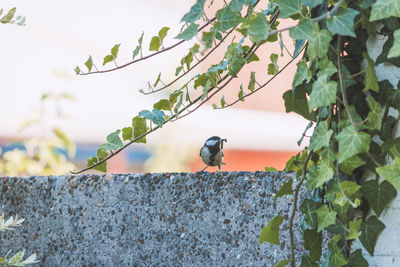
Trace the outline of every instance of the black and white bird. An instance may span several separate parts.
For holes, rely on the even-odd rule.
[[[227,142],[227,140],[225,139],[221,139],[221,138],[217,136],[213,136],[209,138],[208,138],[203,146],[200,151],[200,155],[202,159],[202,160],[207,166],[201,171],[203,171],[209,166],[218,166],[219,170],[221,170],[221,165],[226,164],[224,163],[223,162],[223,142]]]

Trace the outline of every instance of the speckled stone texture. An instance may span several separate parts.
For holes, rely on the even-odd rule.
[[[102,175],[58,176],[22,178],[0,178],[0,209],[8,216],[18,216],[27,219],[16,231],[0,232],[0,255],[5,255],[11,248],[14,252],[25,249],[27,255],[36,252],[43,266],[274,266],[280,259],[289,258],[289,237],[287,229],[289,216],[292,206],[292,195],[279,198],[275,206],[273,199],[281,184],[291,178],[293,174],[277,172],[226,172],[206,173],[185,173]],[[266,243],[258,245],[260,230],[278,213],[286,218],[282,226],[280,247]],[[299,230],[299,218],[295,217],[295,243],[302,239]]]

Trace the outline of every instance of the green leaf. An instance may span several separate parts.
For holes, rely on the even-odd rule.
[[[297,69],[293,80],[292,87],[294,88],[299,85],[303,83],[303,82],[305,79],[308,83],[311,78],[311,71],[308,67],[305,58],[297,63]]]
[[[269,34],[270,29],[266,19],[265,15],[259,12],[256,16],[251,19],[246,27],[248,31],[248,36],[249,34],[252,40],[252,41],[257,42],[262,41],[267,39]]]
[[[113,57],[113,59],[116,59],[118,55],[119,51],[120,44],[116,44],[111,50],[111,54]]]
[[[170,105],[171,107],[175,104],[178,99],[179,96],[183,94],[183,92],[179,90],[175,90],[174,92],[170,94],[169,99]]]
[[[301,257],[301,263],[300,267],[319,267],[319,266],[316,262],[312,261],[308,255],[303,254]]]
[[[328,30],[324,29],[320,30],[315,30],[313,31],[314,39],[310,39],[308,44],[307,53],[310,59],[310,61],[314,60],[316,58],[322,58],[326,57],[329,48],[329,44],[332,38],[331,34]]]
[[[242,85],[241,83],[240,88],[238,95],[238,99],[242,101],[244,101],[244,97],[243,84]]]
[[[370,216],[366,221],[362,223],[361,228],[361,232],[362,232],[359,238],[359,239],[364,247],[369,253],[372,256],[374,256],[374,250],[379,234],[385,229],[385,225],[380,221],[378,220],[376,216]]]
[[[135,139],[147,132],[147,125],[146,120],[145,118],[141,118],[137,116],[132,119],[133,134]],[[146,136],[143,136],[143,137],[137,140],[136,143],[146,143]]]
[[[266,166],[265,168],[264,166],[264,170],[270,172],[275,172],[279,170],[273,167]]]
[[[114,59],[115,58],[111,55],[108,55],[104,57],[103,66],[108,63],[113,61]]]
[[[286,182],[280,187],[278,191],[275,195],[274,200],[275,200],[279,197],[283,196],[284,195],[289,195],[293,194],[292,186],[293,182],[293,179],[290,179],[290,180]]]
[[[370,135],[366,133],[362,132],[358,132],[354,126],[349,125],[340,132],[336,137],[339,143],[339,151],[338,155],[339,163],[343,162],[347,159],[359,153],[368,152],[371,139]]]
[[[152,51],[158,51],[161,45],[161,41],[159,37],[157,36],[153,36],[151,40],[149,50]]]
[[[228,67],[228,74],[232,76],[232,77],[236,77],[237,73],[238,73],[246,62],[245,58],[243,57],[241,53],[235,52],[232,57],[231,60],[231,62]]]
[[[400,189],[400,159],[399,157],[395,157],[393,162],[390,164],[382,167],[376,168],[377,173],[382,177],[389,182],[398,190]]]
[[[271,62],[272,63],[268,64],[268,74],[272,75],[276,75],[278,73],[279,69],[279,67],[277,63],[278,55],[273,53],[273,54],[270,55],[270,58]]]
[[[318,227],[317,232],[319,232],[323,230],[325,228],[330,225],[335,224],[337,212],[335,211],[330,211],[327,205],[324,205],[318,209],[317,212]]]
[[[302,19],[304,20],[300,20],[299,24],[295,27],[290,29],[289,32],[290,36],[295,40],[312,40],[316,37],[315,36],[313,32],[313,24],[315,24],[315,21],[314,23],[309,19]]]
[[[351,175],[353,172],[353,170],[365,164],[366,162],[362,160],[357,156],[353,156],[353,157],[347,159],[339,165],[341,171],[345,173],[346,174]]]
[[[280,262],[273,266],[274,267],[283,267],[287,265],[287,264],[291,262],[292,261],[288,259],[284,259],[280,261],[278,261]]]
[[[338,246],[337,245],[338,240],[340,240],[340,235],[336,235],[328,244],[328,247],[331,253],[330,252],[329,260],[329,264],[334,267],[340,267],[347,264],[347,262]]]
[[[250,90],[252,92],[255,88],[255,73],[256,72],[252,71],[250,76],[250,80],[248,86],[248,90]]]
[[[322,232],[318,233],[315,229],[304,229],[303,232],[304,244],[304,248],[309,251],[311,260],[314,261],[319,261],[322,254]]]
[[[231,28],[235,27],[240,23],[241,23],[243,19],[242,18],[238,12],[233,12],[228,6],[225,7],[217,11],[216,16],[217,21],[215,25],[216,29],[222,32],[224,32]]]
[[[319,122],[317,126],[315,127],[313,135],[311,136],[309,149],[314,151],[318,151],[319,150],[323,147],[328,147],[329,145],[330,139],[333,133],[333,130],[331,129],[328,130],[328,126],[327,121],[321,121],[323,122]]]
[[[142,43],[144,32],[142,32],[141,36],[138,40],[139,45],[137,46],[133,52],[132,59],[134,59],[139,53],[142,48]]]
[[[170,105],[170,104],[169,100],[165,99],[162,99],[160,100],[153,105],[153,108],[160,110],[171,110]]]
[[[6,15],[3,16],[0,20],[1,23],[6,24],[6,23],[10,23],[14,16],[16,11],[16,8],[14,7],[15,8],[11,8]]]
[[[370,109],[369,113],[368,114],[368,126],[372,129],[380,130],[382,121],[383,113],[382,107],[380,105],[372,96],[367,96],[366,100]]]
[[[161,76],[161,72],[160,72],[157,77],[156,81],[155,82],[153,85],[155,88],[157,86],[160,81]]]
[[[204,100],[206,98],[211,85],[211,81],[209,80],[208,79],[204,87],[203,88],[203,93],[201,97],[201,100]]]
[[[122,130],[122,137],[124,141],[128,140],[132,140],[132,137],[133,131],[132,127],[124,127]]]
[[[374,21],[391,17],[392,16],[396,17],[400,17],[400,4],[398,0],[377,0],[372,6],[370,17],[370,21]]]
[[[180,66],[176,68],[175,77],[176,75],[177,77],[182,70],[183,68],[184,67]]]
[[[345,9],[340,9],[336,14],[328,19],[326,23],[329,30],[332,34],[332,35],[337,34],[344,36],[347,36],[356,37],[356,35],[354,31],[354,19],[357,14],[359,14],[359,12],[353,9],[349,8],[343,8]]]
[[[91,56],[89,54],[89,56],[88,60],[84,63],[86,67],[87,67],[89,72],[91,71],[93,65],[93,61]]]
[[[317,217],[317,211],[322,205],[321,203],[314,201],[310,199],[306,199],[301,203],[300,208],[301,212],[302,211],[305,216],[304,215],[304,220],[310,227],[315,228],[316,228],[318,224]]]
[[[340,186],[348,198],[354,195],[361,187],[361,186],[354,182],[350,181],[344,181],[340,183]]]
[[[359,231],[362,221],[362,219],[358,219],[357,221],[350,221],[349,224],[349,233],[346,238],[346,240],[357,239],[361,233],[361,231]]]
[[[185,14],[181,20],[181,22],[192,23],[198,20],[203,14],[203,8],[205,1],[206,0],[197,0],[196,4],[193,5],[188,13]]]
[[[164,112],[154,108],[153,111],[143,110],[139,112],[139,116],[142,117],[143,117],[151,121],[155,124],[161,127],[165,121],[164,118],[165,114]]]
[[[115,150],[123,147],[123,144],[119,136],[121,130],[116,130],[116,131],[112,133],[107,136],[107,143],[100,145],[99,147],[106,150]]]
[[[80,74],[81,71],[78,65],[74,70],[77,75]]]
[[[220,101],[222,109],[223,108],[224,108],[226,103],[225,100],[224,96],[223,95]]]
[[[369,56],[368,54],[364,52],[363,55],[363,57],[367,60],[368,64],[368,66],[366,70],[366,84],[364,90],[372,90],[376,92],[380,91],[379,90],[378,80],[376,74],[373,61]]]
[[[279,228],[282,223],[284,218],[282,216],[278,215],[277,215],[269,222],[268,226],[263,227],[259,239],[259,244],[266,242],[277,245],[280,245],[279,234]]]
[[[286,112],[288,113],[292,111],[302,116],[308,120],[316,121],[316,117],[315,112],[311,111],[309,111],[308,105],[308,101],[306,95],[306,88],[303,86],[298,86],[299,87],[296,87],[295,93],[293,96],[292,90],[289,90],[284,93],[283,96],[285,103]]]
[[[248,5],[250,1],[251,0],[232,0],[229,5],[230,9],[235,12],[240,12],[242,9],[244,5]]]
[[[279,7],[280,13],[279,17],[282,18],[287,18],[291,16],[292,15],[299,13],[301,10],[302,5],[301,0],[275,0],[276,3]]]
[[[348,263],[347,267],[368,267],[369,265],[368,263],[362,255],[362,251],[361,249],[357,249],[351,253],[348,259]]]
[[[185,30],[176,36],[177,39],[189,40],[193,38],[193,37],[197,35],[198,31],[199,24],[191,23]]]
[[[161,42],[162,43],[164,39],[167,35],[168,32],[170,28],[168,27],[164,27],[159,31],[158,36]]]
[[[317,165],[311,166],[309,173],[307,175],[307,182],[306,186],[308,190],[311,190],[316,188],[320,188],[324,183],[329,181],[333,178],[334,172],[331,162],[327,159],[322,159],[319,165]]]
[[[322,75],[314,82],[310,96],[309,105],[309,109],[310,111],[314,109],[315,108],[326,106],[336,102],[337,82],[333,81],[328,81],[328,79],[327,75]]]
[[[378,217],[379,217],[385,208],[389,203],[391,201],[397,196],[397,191],[388,181],[384,181],[380,184],[375,180],[370,180],[362,184],[362,191],[368,202]]]
[[[320,5],[323,1],[324,0],[304,0],[302,1],[303,5],[309,6],[310,8],[311,9],[315,7],[316,6]]]
[[[400,29],[399,29],[395,31],[393,35],[394,37],[394,42],[392,46],[389,51],[388,58],[392,58],[399,57],[400,55]]]
[[[337,69],[333,62],[326,57],[325,57],[319,61],[318,64],[318,70],[319,68],[317,75],[319,77],[326,74],[329,79],[333,74],[337,72]]]
[[[213,41],[215,37],[215,32],[202,32],[202,40],[204,43],[206,48],[211,48],[212,46]]]

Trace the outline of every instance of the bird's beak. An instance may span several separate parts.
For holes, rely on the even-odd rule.
[[[223,148],[223,143],[228,141],[226,140],[228,139],[220,139],[220,143],[222,150]]]

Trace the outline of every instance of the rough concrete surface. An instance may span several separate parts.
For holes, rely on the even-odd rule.
[[[27,256],[36,252],[42,266],[273,266],[281,259],[290,257],[289,250],[288,219],[292,206],[292,196],[284,196],[274,205],[274,196],[281,184],[289,179],[293,174],[275,172],[226,172],[206,173],[180,173],[146,174],[58,176],[20,178],[0,178],[0,212],[4,211],[7,217],[16,215],[26,219],[22,226],[15,230],[0,233],[0,255],[4,255],[11,249],[16,252],[25,248]],[[258,245],[260,230],[278,213],[286,218],[281,226],[281,246],[266,243]],[[295,238],[296,244],[302,239],[298,230],[299,218],[296,217]]]

